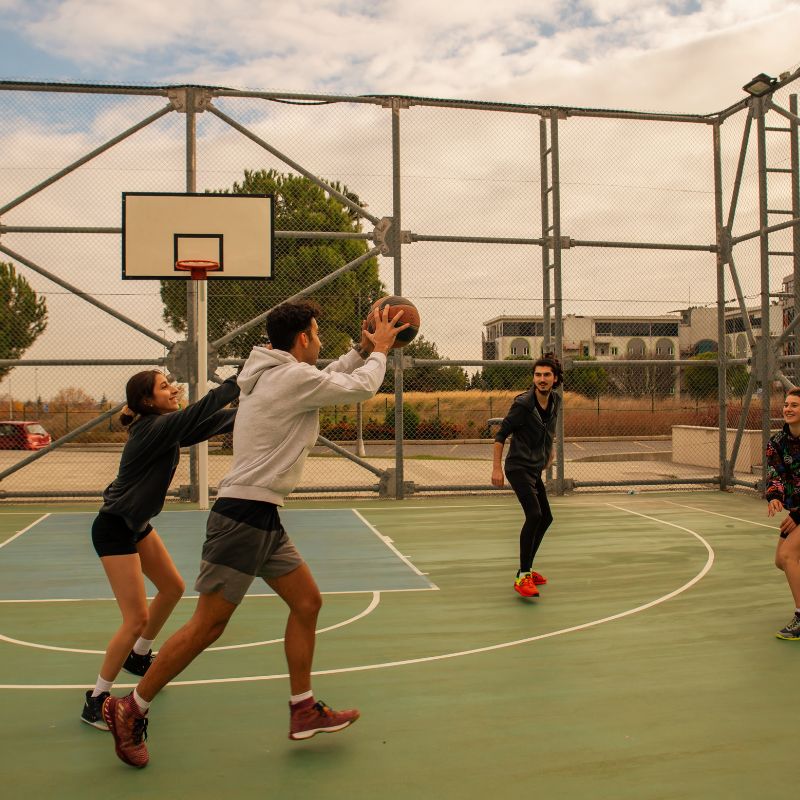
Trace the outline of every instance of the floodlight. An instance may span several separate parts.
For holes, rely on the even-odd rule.
[[[770,92],[776,79],[769,76],[763,73],[760,73],[742,87],[745,92],[755,97],[760,97]]]

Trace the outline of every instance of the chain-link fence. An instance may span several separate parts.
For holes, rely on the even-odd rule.
[[[347,350],[372,302],[381,294],[401,294],[414,300],[422,316],[421,335],[403,351],[395,353],[380,393],[368,403],[322,409],[320,442],[308,462],[299,493],[379,493],[385,497],[435,491],[490,491],[492,435],[516,395],[531,384],[531,359],[555,351],[565,366],[564,402],[551,477],[555,491],[603,486],[758,485],[765,439],[780,416],[781,388],[795,382],[800,253],[796,72],[719,113],[700,116],[387,97],[332,97],[191,87],[163,88],[1,83],[0,285],[6,302],[0,329],[0,497],[97,496],[114,475],[125,434],[116,419],[128,376],[141,369],[161,366],[182,380],[187,402],[208,389],[196,380],[197,289],[190,282],[121,280],[121,193],[126,192],[270,193],[275,199],[274,279],[267,281],[208,280],[208,373],[219,382],[264,338],[263,314],[288,297],[311,294],[322,306],[323,360]],[[172,487],[179,497],[201,497],[203,451],[184,457]],[[207,451],[208,479],[212,492],[230,464],[230,441],[222,438]]]

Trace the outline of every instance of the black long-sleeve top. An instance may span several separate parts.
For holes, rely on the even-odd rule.
[[[517,470],[541,472],[547,464],[552,448],[557,426],[557,417],[561,402],[561,395],[551,391],[546,420],[542,418],[536,400],[535,385],[527,391],[517,396],[503,421],[495,437],[495,442],[504,443],[509,435],[513,434],[505,464],[505,472]]]
[[[232,431],[237,409],[221,410],[240,394],[235,377],[231,377],[213,389],[203,398],[181,410],[159,415],[145,415],[133,422],[129,429],[129,437],[122,453],[118,475],[103,493],[104,503],[100,510],[121,517],[129,528],[138,532],[144,530],[150,520],[162,510],[168,489],[180,459],[180,448],[199,443],[213,436]]]

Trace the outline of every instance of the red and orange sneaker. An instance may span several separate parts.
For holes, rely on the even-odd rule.
[[[116,754],[124,762],[134,767],[141,768],[147,765],[149,758],[146,744],[148,719],[146,715],[141,712],[131,693],[122,698],[111,696],[107,697],[103,704],[103,717],[114,739]]]
[[[547,584],[547,578],[536,571],[532,571],[531,574],[534,584],[538,586]]]
[[[522,597],[539,597],[539,592],[535,584],[533,579],[531,573],[522,573],[517,576],[514,584],[514,588]]]
[[[346,728],[358,719],[360,715],[357,709],[350,709],[336,712],[321,701],[314,702],[313,697],[290,706],[290,726],[289,739],[300,740],[310,738],[319,733],[335,732]]]

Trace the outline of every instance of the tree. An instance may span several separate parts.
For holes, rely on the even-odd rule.
[[[718,364],[710,364],[686,367],[684,374],[684,388],[692,398],[697,400],[706,399],[717,396],[718,392]],[[741,397],[745,392],[749,378],[747,370],[742,364],[728,366],[726,370],[726,381],[728,392],[734,396]],[[693,360],[700,361],[715,361],[718,357],[718,352],[706,352],[694,356]]]
[[[208,327],[210,341],[219,338],[360,256],[368,250],[367,242],[359,239],[281,239],[275,239],[272,280],[212,280],[208,282]],[[271,194],[274,198],[275,230],[357,232],[361,230],[358,215],[305,177],[283,174],[271,170],[245,171],[242,183],[234,182],[232,188],[219,190],[218,194]],[[377,259],[371,258],[308,297],[320,303],[324,312],[320,321],[320,334],[323,344],[321,358],[337,357],[353,340],[360,337],[360,324],[373,301],[384,293],[378,274]],[[161,281],[164,320],[176,330],[186,332],[186,287],[182,281]],[[264,325],[248,329],[220,349],[220,355],[244,357],[264,338]],[[358,196],[337,184],[331,184],[341,193],[359,204]]]
[[[628,364],[609,370],[609,380],[610,386],[617,394],[638,397],[660,397],[667,396],[674,387],[674,367],[667,365],[662,366]],[[643,352],[639,353],[630,352],[621,356],[616,360],[629,361],[654,360],[667,360],[666,356],[650,356]]]
[[[532,385],[532,368],[525,368],[504,366],[501,361],[496,365],[488,365],[474,375],[469,388],[484,391],[509,390],[526,390]],[[532,362],[532,358],[525,356],[511,356],[504,360],[521,360]]]
[[[581,394],[588,398],[594,399],[605,393],[609,383],[608,374],[602,366],[590,366],[567,370],[564,374],[564,390]],[[586,362],[587,361],[596,362],[597,358],[590,356],[575,357],[574,361]]]
[[[0,262],[0,339],[0,359],[19,359],[44,331],[47,324],[47,308],[45,299],[38,297],[24,276],[17,274],[12,264]],[[0,367],[0,379],[11,371],[12,367]]]
[[[457,391],[464,390],[467,385],[467,374],[462,368],[455,366],[418,366],[403,372],[403,383],[404,391],[432,392],[439,391]],[[425,339],[420,333],[414,340],[403,348],[403,353],[409,357],[430,360],[441,358],[434,342]],[[394,391],[394,377],[391,368],[393,359],[389,359],[389,368],[379,391],[384,393]]]
[[[60,389],[51,399],[49,404],[51,411],[64,410],[87,410],[96,408],[97,404],[96,400],[81,388],[71,386]]]

